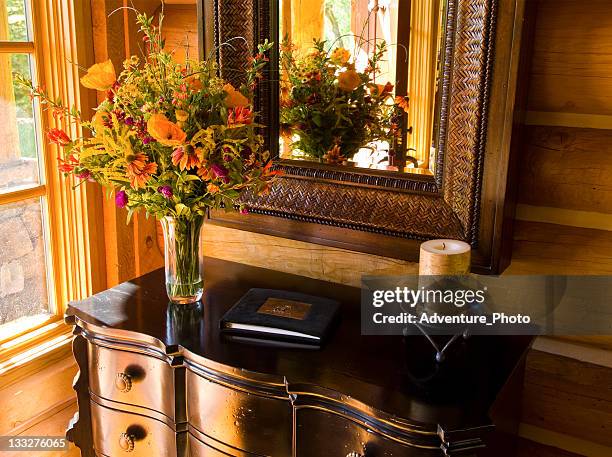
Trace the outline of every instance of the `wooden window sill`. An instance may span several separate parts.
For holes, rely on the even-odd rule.
[[[53,363],[69,356],[71,352],[72,328],[68,325],[58,316],[51,316],[50,322],[35,330],[3,343],[0,347],[0,390],[9,385],[24,379],[34,373]]]

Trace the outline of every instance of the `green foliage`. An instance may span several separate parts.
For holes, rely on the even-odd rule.
[[[395,132],[391,119],[394,113],[392,85],[381,86],[374,83],[374,77],[378,71],[378,63],[386,53],[386,44],[382,42],[378,44],[374,53],[369,60],[368,67],[362,72],[357,72],[348,51],[342,48],[337,48],[331,51],[325,50],[326,42],[314,40],[312,51],[304,56],[297,56],[293,45],[285,39],[281,51],[281,61],[283,76],[281,83],[281,129],[286,137],[299,137],[291,146],[316,159],[322,159],[333,150],[335,161],[339,152],[343,158],[352,158],[359,149],[374,141],[391,141]]]
[[[239,196],[247,190],[258,192],[265,191],[275,174],[269,167],[269,153],[263,149],[263,141],[252,109],[253,89],[267,60],[265,54],[272,46],[267,42],[261,44],[246,74],[246,84],[236,89],[217,76],[214,60],[191,60],[183,64],[175,62],[171,53],[165,50],[160,28],[163,21],[162,15],[157,25],[145,14],[137,14],[137,21],[148,51],[145,60],[134,56],[124,62],[122,71],[117,77],[110,61],[92,67],[81,81],[99,90],[106,90],[107,97],[97,108],[93,120],[84,119],[75,107],[66,106],[61,99],[53,99],[42,89],[33,85],[30,79],[17,72],[14,80],[58,120],[80,125],[90,132],[83,138],[70,138],[65,131],[55,128],[48,132],[49,140],[61,147],[60,172],[76,175],[79,179],[96,181],[119,196],[119,205],[128,207],[128,221],[136,210],[144,208],[147,214],[160,218],[167,216],[188,220],[204,215],[209,207],[232,209]]]
[[[24,5],[24,0],[7,0],[6,5],[9,28],[9,41],[26,41],[28,40],[25,3]]]

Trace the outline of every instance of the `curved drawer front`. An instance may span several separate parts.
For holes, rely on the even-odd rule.
[[[347,418],[328,411],[302,406],[295,409],[296,427],[295,435],[296,452],[299,457],[319,457],[323,456],[336,457],[397,457],[439,457],[443,455],[441,449],[430,444],[421,446],[417,445],[413,446],[405,445],[390,438],[381,435]]]
[[[232,455],[220,451],[212,447],[207,445],[192,435],[190,433],[188,436],[188,453],[189,457],[227,457]]]
[[[154,419],[139,415],[111,409],[99,405],[91,400],[92,427],[94,446],[96,453],[114,457],[126,456],[139,457],[176,457],[176,436],[173,430],[165,424]]]
[[[277,457],[286,457],[291,455],[292,431],[292,408],[289,401],[250,393],[228,387],[204,378],[188,370],[187,375],[187,407],[189,424],[204,434],[231,447],[253,454]]]
[[[172,367],[164,361],[145,355],[102,347],[89,342],[88,351],[90,388],[93,393],[105,399],[147,408],[160,412],[175,420],[174,373]]]

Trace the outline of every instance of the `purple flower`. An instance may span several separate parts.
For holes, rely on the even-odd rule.
[[[155,140],[153,138],[149,136],[146,136],[142,138],[142,141],[145,146]]]
[[[225,162],[229,162],[232,161],[232,156],[228,154],[225,154],[223,158],[223,159]]]
[[[240,213],[244,215],[250,214],[249,213],[249,212],[248,208],[244,207],[240,209]]]
[[[162,186],[158,187],[157,191],[163,195],[166,199],[168,199],[172,198],[173,194],[171,186],[167,185]]]
[[[224,166],[216,164],[212,164],[211,168],[216,177],[220,177],[222,178],[227,176],[228,175],[228,171]]]
[[[124,208],[127,206],[128,202],[128,197],[125,191],[118,191],[115,196],[115,200],[116,206],[120,208]]]
[[[135,122],[133,118],[131,117],[126,117],[124,121],[125,124],[131,126],[135,124]]]

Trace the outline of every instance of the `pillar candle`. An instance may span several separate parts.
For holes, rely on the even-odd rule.
[[[439,239],[423,242],[420,247],[419,275],[463,275],[468,274],[470,270],[471,248],[469,244],[463,241],[448,239]]]

